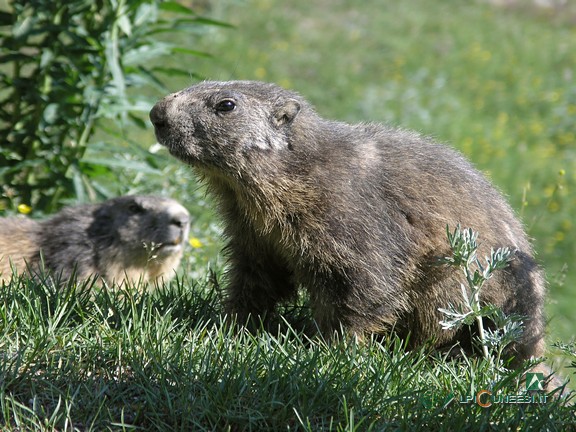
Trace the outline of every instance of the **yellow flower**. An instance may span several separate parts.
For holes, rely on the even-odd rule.
[[[33,209],[29,206],[25,204],[19,204],[17,208],[18,212],[22,214],[29,214],[32,210]]]
[[[203,247],[203,244],[198,238],[192,237],[189,239],[189,243],[191,247],[197,249]]]

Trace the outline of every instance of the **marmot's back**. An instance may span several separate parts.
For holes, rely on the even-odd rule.
[[[96,204],[66,208],[51,218],[41,221],[18,218],[0,219],[0,278],[7,280],[11,274],[10,261],[15,265],[19,274],[26,270],[25,262],[35,270],[39,268],[41,256],[46,268],[69,278],[75,271],[78,278],[86,278],[96,273],[109,283],[121,283],[126,279],[134,282],[153,280],[159,277],[171,278],[180,262],[189,231],[189,212],[181,205],[172,199],[154,196],[124,196]]]
[[[8,218],[0,218],[0,281],[3,279],[9,279],[12,272],[12,267],[16,269],[19,274],[26,270],[26,262],[32,262],[34,256],[38,253],[39,237],[41,227],[38,222],[27,218],[19,217],[12,217]]]

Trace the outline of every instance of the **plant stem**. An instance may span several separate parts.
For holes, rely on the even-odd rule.
[[[485,338],[486,340],[483,324],[483,320],[481,315],[477,315],[476,318],[478,325],[478,329],[479,337],[481,342],[483,354],[486,359],[492,360],[485,342]],[[479,301],[480,303],[479,296],[477,289],[474,295],[474,299],[475,305],[479,306]]]

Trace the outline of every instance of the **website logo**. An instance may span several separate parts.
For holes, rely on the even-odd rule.
[[[540,391],[544,390],[542,383],[544,382],[544,374],[542,373],[526,373],[526,390],[529,391]]]
[[[547,396],[544,390],[543,383],[545,382],[544,377],[544,373],[526,373],[525,386],[525,391],[517,394],[496,394],[489,390],[485,389],[481,389],[474,395],[469,395],[460,398],[460,403],[466,404],[475,402],[479,406],[483,408],[487,408],[495,404],[542,404],[547,402]]]

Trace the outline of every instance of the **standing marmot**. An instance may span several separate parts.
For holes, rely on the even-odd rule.
[[[405,338],[408,334],[411,347],[432,338],[438,348],[458,343],[469,345],[468,331],[443,331],[438,323],[443,317],[437,309],[461,302],[460,284],[462,276],[456,269],[436,265],[437,258],[451,255],[445,233],[447,225],[452,229],[458,224],[479,231],[482,242],[478,256],[488,255],[490,248],[507,247],[518,250],[507,269],[497,272],[482,291],[482,301],[501,307],[504,312],[526,316],[523,340],[512,348],[516,361],[543,354],[543,314],[544,280],[522,226],[499,192],[456,151],[416,134],[375,124],[350,125],[321,118],[301,96],[272,84],[242,81],[238,82],[205,82],[168,96],[156,104],[150,114],[159,142],[167,147],[172,154],[192,166],[218,200],[225,222],[230,263],[227,307],[243,321],[248,315],[271,313],[278,302],[293,296],[298,286],[308,290],[315,318],[323,332],[333,332],[341,324],[354,334],[396,332]]]
[[[109,283],[122,283],[127,279],[133,282],[154,280],[159,277],[172,278],[180,262],[189,231],[189,212],[181,205],[172,199],[155,196],[123,196],[97,204],[65,208],[50,219],[39,221],[21,218],[0,218],[0,280],[9,280],[12,274],[11,265],[20,273],[26,270],[26,262],[34,270],[40,266],[41,254],[46,268],[65,277],[70,277],[75,268],[78,278],[86,278],[96,273]]]

